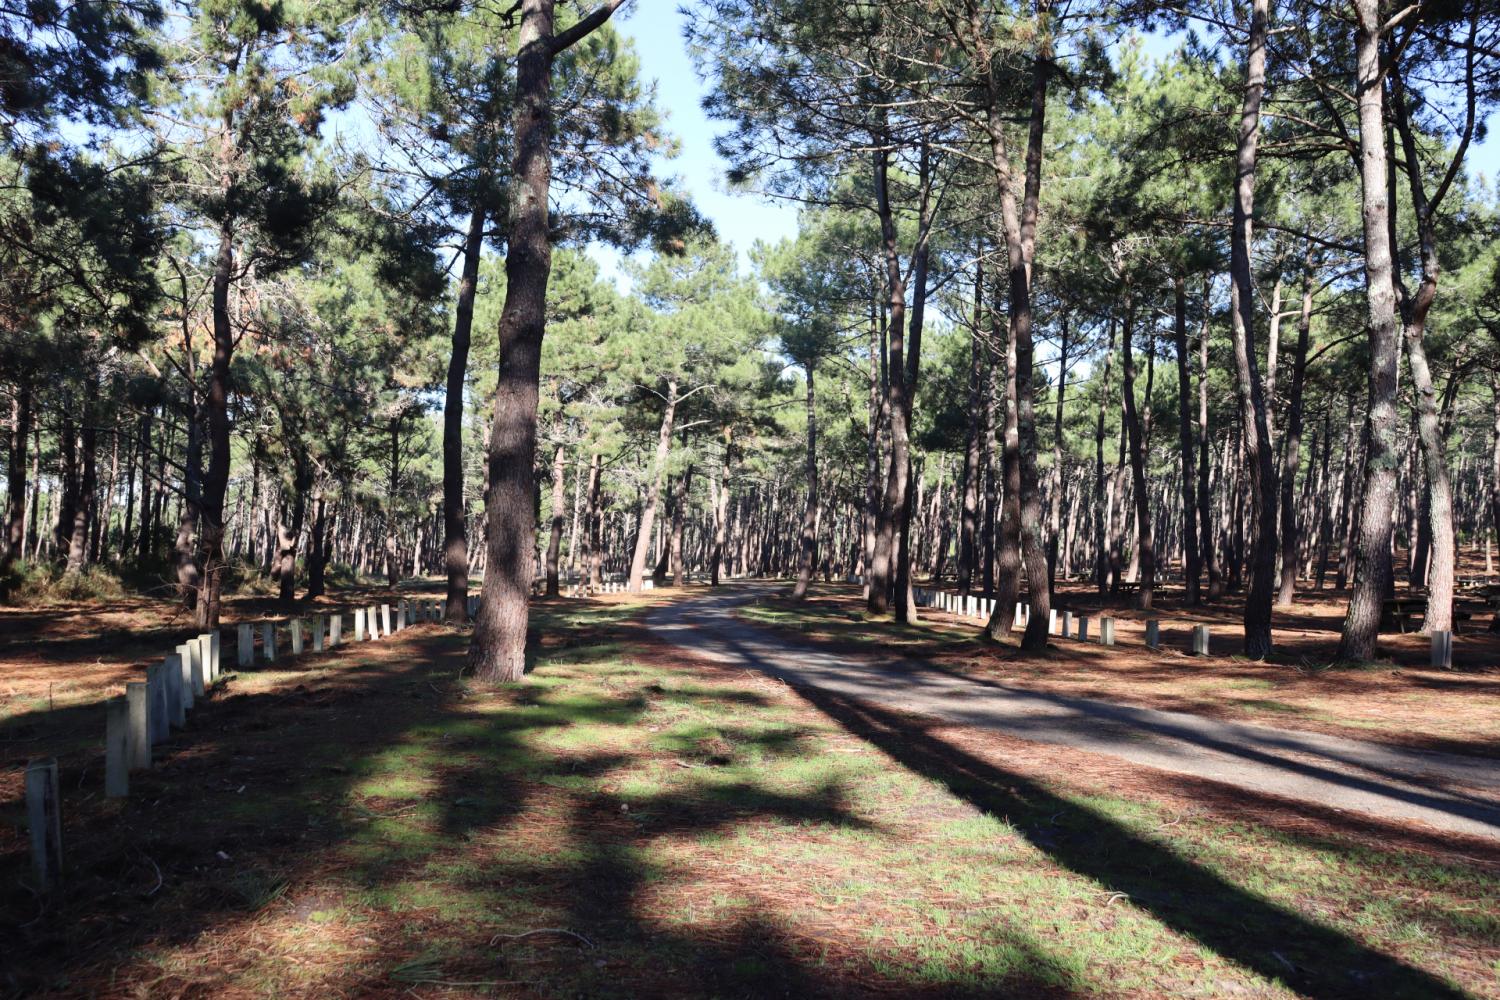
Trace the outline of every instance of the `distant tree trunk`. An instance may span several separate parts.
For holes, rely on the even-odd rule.
[[[987,625],[989,636],[997,639],[1008,635],[1014,626],[1015,604],[1021,591],[1022,555],[1021,530],[1021,475],[1019,431],[1016,406],[1017,360],[1013,328],[1002,334],[997,328],[994,332],[996,339],[1004,338],[1004,426],[1001,445],[1002,492],[996,551],[996,567],[995,608]],[[998,325],[999,309],[992,311],[992,318]]]
[[[1222,575],[1217,554],[1218,542],[1213,531],[1211,482],[1212,476],[1208,397],[1208,346],[1207,291],[1205,286],[1205,317],[1200,326],[1197,342],[1199,365],[1197,375],[1198,403],[1197,435],[1199,454],[1198,459],[1198,495],[1201,554],[1208,585],[1207,595],[1210,600],[1220,598],[1224,592]]]
[[[1354,556],[1355,566],[1354,588],[1345,617],[1338,654],[1341,660],[1368,662],[1375,654],[1384,598],[1391,581],[1391,539],[1399,460],[1396,404],[1401,334],[1395,299],[1383,90],[1385,72],[1381,58],[1382,11],[1378,0],[1352,0],[1355,15],[1357,100],[1360,123],[1360,156],[1368,334],[1370,342],[1369,383],[1364,484]]]
[[[1272,649],[1271,611],[1274,600],[1278,493],[1269,421],[1254,342],[1254,304],[1256,292],[1250,257],[1261,104],[1265,85],[1269,0],[1254,0],[1252,7],[1244,98],[1237,146],[1235,195],[1231,236],[1231,327],[1246,463],[1249,479],[1251,538],[1250,584],[1244,611],[1244,654],[1252,660],[1265,659]]]
[[[713,521],[713,538],[710,562],[710,582],[712,586],[719,586],[726,551],[726,536],[729,493],[726,461],[724,481],[721,485],[717,477],[711,479],[711,501]]]
[[[212,330],[214,347],[208,387],[202,404],[207,413],[209,461],[203,481],[200,502],[198,597],[194,623],[201,628],[218,627],[223,573],[224,507],[230,473],[231,449],[228,401],[230,386],[230,367],[236,340],[229,312],[229,293],[234,271],[233,230],[227,222],[221,229],[212,282]]]
[[[399,525],[397,519],[397,507],[400,473],[400,431],[402,416],[398,414],[391,422],[390,433],[389,478],[386,508],[385,541],[385,566],[388,586],[394,590],[400,581],[400,566],[397,549]]]
[[[151,472],[153,408],[148,407],[142,415],[141,442],[141,472],[140,519],[137,546],[137,558],[142,564],[150,558],[153,529],[151,514],[151,506],[153,493]]]
[[[1278,604],[1284,606],[1292,605],[1297,575],[1299,546],[1297,516],[1294,501],[1295,483],[1301,460],[1300,450],[1303,425],[1303,399],[1314,290],[1313,281],[1315,276],[1310,245],[1304,259],[1302,296],[1291,388],[1287,404],[1288,417],[1284,443],[1284,460],[1281,484],[1281,532],[1282,562]]]
[[[563,509],[565,493],[565,449],[560,443],[555,449],[552,467],[550,530],[546,556],[546,596],[559,597],[559,566],[560,548],[564,522]]]
[[[587,554],[584,570],[587,574],[590,588],[598,588],[602,583],[603,544],[600,503],[601,455],[596,451],[591,454],[589,477],[586,495],[585,531]]]
[[[289,606],[295,602],[296,567],[297,551],[305,520],[307,492],[311,482],[311,468],[307,460],[299,456],[296,460],[290,502],[290,523],[277,524],[278,544],[276,574],[279,585],[279,595],[282,605]]]
[[[1146,477],[1146,460],[1144,436],[1135,398],[1133,341],[1134,303],[1131,291],[1126,288],[1125,319],[1122,340],[1122,395],[1130,452],[1135,511],[1137,522],[1137,549],[1140,572],[1137,606],[1145,611],[1153,606],[1155,575],[1155,554],[1149,496]]]
[[[964,460],[961,475],[961,503],[958,578],[958,589],[966,595],[971,588],[978,550],[977,541],[981,442],[980,438],[983,428],[984,349],[980,329],[982,318],[984,279],[982,263],[976,264],[968,391],[966,411],[967,416]]]
[[[870,590],[870,571],[875,551],[877,513],[880,500],[880,440],[882,431],[883,391],[881,374],[884,349],[878,318],[879,310],[872,304],[869,331],[869,364],[868,431],[866,443],[866,459],[865,502],[862,519],[863,539],[861,570],[864,600],[868,601]]]
[[[1111,393],[1111,372],[1115,343],[1115,320],[1112,314],[1107,322],[1108,338],[1100,381],[1100,394],[1095,427],[1094,523],[1095,545],[1095,582],[1098,593],[1105,594],[1110,586],[1110,519],[1111,501],[1107,494],[1108,487],[1105,472],[1106,415]]]
[[[693,468],[690,463],[679,478],[675,481],[668,544],[668,565],[673,587],[682,587],[685,583],[684,550],[683,544],[686,512]],[[682,444],[686,447],[686,435]]]
[[[203,438],[199,425],[198,409],[191,399],[183,412],[187,428],[186,457],[184,468],[183,494],[174,546],[177,581],[181,597],[185,607],[199,606],[205,597],[202,568],[200,562],[202,547],[194,545],[194,533],[203,531],[200,505]],[[201,608],[197,608],[196,618],[201,617]]]
[[[669,455],[676,407],[678,400],[678,382],[673,378],[668,380],[666,402],[653,464],[652,478],[643,507],[631,565],[628,588],[631,593],[641,593],[663,483]]]
[[[307,599],[311,600],[323,595],[326,590],[326,568],[330,557],[328,531],[326,519],[326,499],[321,485],[313,497],[313,508],[314,512],[312,534],[309,546]]]
[[[1064,311],[1059,318],[1059,336],[1058,359],[1059,370],[1053,426],[1052,466],[1050,474],[1047,556],[1049,591],[1055,592],[1055,583],[1062,530],[1061,511],[1064,488],[1063,477],[1063,439],[1070,335],[1068,314]]]
[[[1426,632],[1451,630],[1456,558],[1452,489],[1446,454],[1446,438],[1424,345],[1425,323],[1437,293],[1440,269],[1434,221],[1435,209],[1448,190],[1453,173],[1446,175],[1429,202],[1415,132],[1412,126],[1400,66],[1391,70],[1392,114],[1402,143],[1420,250],[1421,280],[1415,295],[1407,294],[1398,268],[1393,273],[1416,400],[1418,432],[1427,486],[1424,498],[1431,545],[1430,563],[1427,574],[1428,598],[1423,627]],[[1475,97],[1470,83],[1468,120],[1454,164],[1460,162],[1473,131]],[[1472,82],[1472,62],[1468,70]]]
[[[79,482],[77,430],[73,417],[72,399],[65,393],[62,403],[63,408],[58,435],[60,457],[59,494],[52,534],[54,550],[63,552],[65,561],[69,554],[78,504]]]
[[[22,556],[25,544],[27,481],[27,449],[32,419],[32,393],[29,384],[17,383],[12,400],[7,471],[7,500],[5,548],[0,554],[0,599],[9,600],[10,570]]]
[[[819,485],[816,446],[815,365],[811,360],[805,363],[806,375],[806,464],[807,492],[801,532],[798,573],[792,596],[794,600],[802,600],[806,597],[817,556],[817,531],[819,508]]]
[[[468,620],[467,602],[469,575],[463,457],[464,390],[471,337],[473,312],[487,213],[482,204],[476,204],[471,216],[463,250],[463,259],[449,359],[443,417],[443,493],[444,561],[447,578],[444,620],[458,625]]]
[[[1185,598],[1189,606],[1201,603],[1201,565],[1195,483],[1196,477],[1190,393],[1191,389],[1189,350],[1187,327],[1185,279],[1180,273],[1174,277],[1174,329],[1178,382],[1178,408],[1184,560]]]

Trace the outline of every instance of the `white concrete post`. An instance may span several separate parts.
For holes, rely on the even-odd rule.
[[[181,728],[185,725],[187,702],[184,696],[184,686],[182,680],[182,664],[180,652],[165,656],[162,668],[163,672],[163,685],[166,691],[168,717],[170,726]]]
[[[303,652],[304,647],[302,621],[300,618],[294,618],[290,621],[291,643],[291,651],[293,656],[300,656]]]
[[[62,870],[60,802],[57,764],[54,757],[29,763],[25,773],[25,793],[33,868],[40,891],[47,892],[56,885]]]
[[[1210,634],[1208,625],[1196,625],[1193,631],[1193,655],[1198,656],[1210,656]]]
[[[1153,619],[1146,622],[1146,632],[1145,641],[1148,648],[1157,649],[1160,647],[1160,625],[1158,620]]]
[[[241,668],[248,668],[254,665],[254,651],[252,626],[248,623],[243,623],[238,626],[237,653],[237,665]]]
[[[277,629],[275,621],[269,621],[262,624],[262,647],[263,657],[266,663],[274,663],[277,655],[276,644],[276,635]]]
[[[146,682],[127,682],[126,687],[126,696],[128,715],[129,743],[129,765],[131,769],[140,769],[149,768],[151,760],[151,741],[149,727],[149,692]]]
[[[212,648],[209,635],[205,633],[199,636],[194,641],[197,647],[205,689],[212,688],[214,681]]]
[[[392,635],[392,622],[391,607],[388,603],[381,605],[381,629],[383,634],[387,636]]]
[[[1080,641],[1088,642],[1088,636],[1089,618],[1086,616],[1080,616],[1077,621],[1078,624],[1077,637]]]
[[[189,678],[195,699],[203,697],[207,689],[204,676],[203,645],[196,638],[186,643],[189,659]]]
[[[1452,631],[1434,630],[1431,634],[1431,667],[1452,668]]]
[[[327,615],[314,615],[312,619],[313,651],[321,653],[325,651],[325,630]]]
[[[128,772],[130,763],[130,714],[127,699],[119,695],[106,701],[106,748],[105,793],[106,797],[126,797],[129,790]]]
[[[1048,635],[1053,635],[1057,634],[1057,609],[1049,609]]]
[[[1062,637],[1071,637],[1074,633],[1074,617],[1072,611],[1065,611],[1063,616],[1062,633]]]
[[[366,636],[365,610],[362,608],[355,608],[354,614],[355,641],[360,642],[365,640]]]
[[[151,744],[161,743],[168,738],[170,719],[168,707],[164,664],[157,663],[147,666],[148,718]]]
[[[192,672],[192,665],[193,659],[191,647],[187,644],[182,644],[175,648],[179,661],[179,670],[181,685],[179,691],[181,703],[184,709],[191,709],[194,704],[196,692],[193,685]]]
[[[215,681],[223,674],[221,652],[221,633],[216,630],[209,634],[209,647],[212,669],[212,676]]]
[[[329,648],[337,647],[340,643],[342,638],[342,612],[336,612],[329,617]]]
[[[1110,646],[1115,645],[1115,620],[1110,617],[1100,617],[1100,644]]]

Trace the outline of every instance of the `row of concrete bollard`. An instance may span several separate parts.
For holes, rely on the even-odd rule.
[[[128,797],[130,772],[150,768],[153,747],[169,739],[171,729],[185,727],[188,711],[223,677],[219,633],[200,634],[148,668],[145,682],[127,682],[125,695],[106,700],[105,767],[105,793],[107,797]],[[55,757],[29,763],[24,777],[34,872],[43,891],[55,884],[61,871],[61,822],[58,798],[58,769]],[[422,622],[442,621],[443,601],[403,598],[395,606],[384,604],[353,609],[355,640],[373,640]],[[261,622],[258,627],[264,663],[276,663],[278,634],[283,624],[289,630],[291,655],[302,655],[308,635],[301,617],[287,620]],[[343,613],[312,616],[310,637],[313,652],[321,652],[341,644],[344,618]],[[237,636],[237,665],[242,668],[254,667],[257,625],[240,623]],[[466,602],[471,618],[479,608],[479,597],[470,595]]]
[[[986,619],[994,614],[996,600],[917,587],[914,592],[919,607],[932,607],[964,617]],[[1070,611],[1062,612],[1060,632],[1057,609],[1049,613],[1048,634],[1088,642],[1090,619],[1086,616],[1076,616]],[[1196,656],[1210,656],[1210,628],[1200,623],[1193,628],[1192,653]],[[1116,618],[1100,616],[1098,643],[1111,646],[1116,644]],[[1155,619],[1145,621],[1145,645],[1153,649],[1160,649],[1160,621]],[[1029,622],[1029,604],[1017,602],[1013,627],[1024,628]],[[1438,665],[1438,650],[1436,636],[1434,642],[1434,665]],[[1451,636],[1449,642],[1451,658]]]
[[[628,582],[622,581],[603,581],[600,586],[598,593],[624,593],[628,592]],[[642,590],[654,590],[654,581],[650,578],[642,580]]]

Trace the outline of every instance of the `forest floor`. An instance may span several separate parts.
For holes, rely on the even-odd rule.
[[[1091,618],[1089,643],[1055,638],[1044,658],[1021,654],[1016,642],[991,642],[982,634],[983,621],[925,608],[920,627],[893,629],[889,621],[868,618],[857,586],[819,586],[812,598],[799,604],[772,594],[739,611],[746,620],[855,655],[891,651],[1008,686],[1061,695],[1303,730],[1441,752],[1500,758],[1500,635],[1476,630],[1454,636],[1454,668],[1431,669],[1429,638],[1420,634],[1382,634],[1380,662],[1363,666],[1328,666],[1336,650],[1344,603],[1331,595],[1315,600],[1300,597],[1293,609],[1279,609],[1272,618],[1277,653],[1265,663],[1238,656],[1242,604],[1227,599],[1211,608],[1182,608],[1179,593],[1166,592],[1150,614],[1126,607],[1129,598],[1102,599],[1091,590],[1064,590],[1063,607]],[[1199,623],[1212,627],[1211,657],[1190,656],[1192,627]],[[1097,643],[1099,613],[1116,617],[1117,645],[1107,648]],[[1143,644],[1147,617],[1160,619],[1162,649],[1153,651]]]
[[[228,677],[120,801],[102,798],[102,712],[27,710],[0,721],[7,759],[0,783],[0,990],[13,993],[124,996],[997,996],[1500,997],[1500,847],[1495,842],[1339,812],[1123,762],[1113,757],[817,695],[680,652],[647,627],[652,607],[681,596],[662,590],[649,600],[539,601],[534,617],[537,658],[525,682],[489,691],[463,677],[465,634],[434,625]],[[84,720],[90,745],[62,757],[67,883],[45,902],[25,890],[26,854],[14,764]]]

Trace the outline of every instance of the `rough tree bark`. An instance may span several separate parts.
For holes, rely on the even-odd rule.
[[[1290,606],[1293,600],[1298,569],[1299,536],[1294,498],[1295,483],[1301,460],[1301,437],[1304,423],[1303,400],[1314,290],[1313,286],[1314,270],[1310,245],[1304,257],[1302,295],[1293,365],[1292,382],[1288,398],[1281,489],[1281,533],[1282,565],[1277,605]]]
[[[1253,0],[1247,52],[1246,79],[1236,155],[1236,179],[1231,238],[1231,329],[1249,489],[1251,534],[1250,583],[1244,610],[1244,654],[1251,659],[1264,659],[1272,649],[1271,612],[1274,599],[1278,493],[1274,452],[1254,341],[1255,287],[1250,255],[1259,136],[1260,111],[1265,87],[1269,0]]]
[[[1201,566],[1195,484],[1195,457],[1191,417],[1189,344],[1187,332],[1186,283],[1184,276],[1178,273],[1174,278],[1174,330],[1178,383],[1179,446],[1181,469],[1181,493],[1183,525],[1185,596],[1188,604],[1197,606],[1201,601]]]
[[[603,24],[624,0],[610,0],[562,32],[554,35],[554,0],[521,0],[516,66],[516,93],[513,116],[512,199],[506,267],[507,287],[499,327],[499,376],[488,448],[487,557],[481,604],[469,653],[469,663],[479,681],[491,683],[519,680],[524,673],[535,529],[533,499],[541,347],[545,332],[547,287],[551,264],[551,239],[548,225],[552,135],[551,74],[555,56]]]
[[[801,530],[798,572],[792,598],[799,601],[805,598],[809,587],[817,556],[817,530],[819,507],[819,489],[816,444],[815,377],[815,365],[809,361],[805,366],[806,372],[806,463],[807,493]]]
[[[668,380],[665,409],[659,431],[659,436],[653,464],[653,473],[643,508],[632,559],[628,586],[629,592],[638,593],[642,590],[652,537],[669,455],[678,395],[678,383],[674,378]]]
[[[1146,452],[1141,421],[1135,397],[1134,355],[1133,351],[1134,301],[1128,288],[1126,292],[1124,329],[1122,335],[1122,399],[1129,446],[1137,530],[1137,549],[1140,572],[1137,605],[1142,611],[1153,607],[1156,562],[1149,497],[1146,476]]]
[[[444,619],[455,624],[467,622],[468,567],[462,438],[464,406],[463,396],[471,338],[473,311],[487,212],[482,206],[475,206],[466,235],[447,375],[443,419],[443,488],[444,560],[447,579]]]
[[[560,595],[559,566],[560,550],[564,519],[563,510],[565,494],[564,486],[566,465],[564,447],[560,443],[555,449],[552,467],[550,531],[546,555],[546,596],[555,597]]]

